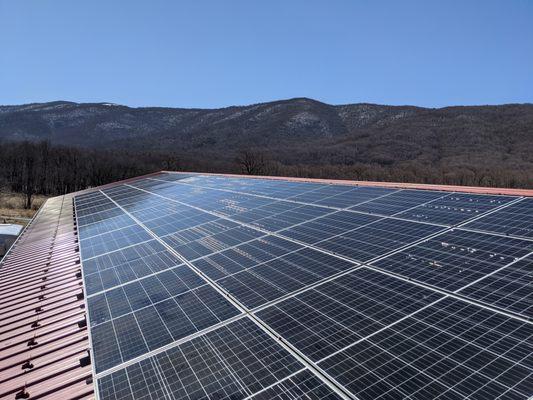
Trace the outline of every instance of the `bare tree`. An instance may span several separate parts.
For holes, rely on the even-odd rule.
[[[243,173],[250,175],[259,175],[264,172],[266,165],[265,158],[263,153],[259,151],[247,150],[241,150],[236,160],[240,166]]]
[[[38,156],[36,147],[28,142],[23,142],[21,148],[21,160],[22,166],[21,183],[22,191],[25,196],[24,208],[31,209],[33,197],[37,190],[37,174],[39,158]]]

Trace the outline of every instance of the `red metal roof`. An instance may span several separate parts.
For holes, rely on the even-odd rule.
[[[82,192],[56,197],[48,200],[18,239],[0,265],[0,400],[24,398],[33,399],[82,399],[94,397],[92,369],[89,359],[89,342],[86,324],[78,243],[72,200],[73,196]],[[291,181],[417,189],[523,196],[533,196],[533,190],[488,188],[473,187],[337,180],[200,173],[206,175],[261,179],[279,179]],[[129,179],[100,187],[107,187],[130,181]],[[156,172],[143,177],[155,176]]]
[[[60,196],[47,201],[10,250],[0,266],[0,399],[36,398],[65,399],[81,399],[94,397],[91,366],[87,359],[89,346],[78,251],[77,235],[73,215],[72,196]]]

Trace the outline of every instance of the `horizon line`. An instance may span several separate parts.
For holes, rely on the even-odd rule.
[[[265,104],[294,101],[299,100],[305,100],[312,101],[335,107],[339,107],[351,105],[366,105],[396,107],[409,107],[427,109],[442,109],[456,107],[477,107],[498,106],[521,105],[533,105],[533,102],[488,103],[480,104],[456,104],[441,106],[425,106],[410,104],[382,103],[364,102],[330,103],[310,97],[301,96],[297,97],[284,98],[273,100],[241,104],[234,104],[225,106],[213,107],[176,106],[160,105],[132,105],[107,101],[84,101],[62,100],[39,101],[26,103],[12,104],[0,104],[0,107],[15,107],[35,105],[41,105],[53,103],[69,103],[81,105],[93,104],[125,107],[134,109],[151,108],[183,109],[192,110],[215,110],[219,109],[248,107]]]

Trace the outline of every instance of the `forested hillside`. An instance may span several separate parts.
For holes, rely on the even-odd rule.
[[[160,169],[172,169],[372,180],[399,181],[509,187],[533,187],[533,104],[517,105],[454,107],[431,109],[408,106],[386,106],[369,104],[331,105],[304,98],[243,106],[214,109],[135,108],[105,103],[89,104],[58,102],[12,106],[0,106],[0,179],[17,191],[24,191],[24,179],[36,179],[38,193],[56,194]]]

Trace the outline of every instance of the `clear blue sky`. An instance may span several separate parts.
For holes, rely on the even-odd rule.
[[[217,107],[304,96],[335,104],[362,102],[389,104],[410,104],[434,107],[459,104],[491,104],[533,102],[533,0],[390,1],[282,0],[178,0],[103,0],[0,0],[0,104],[16,104],[60,99],[81,102],[112,102],[135,106]]]

